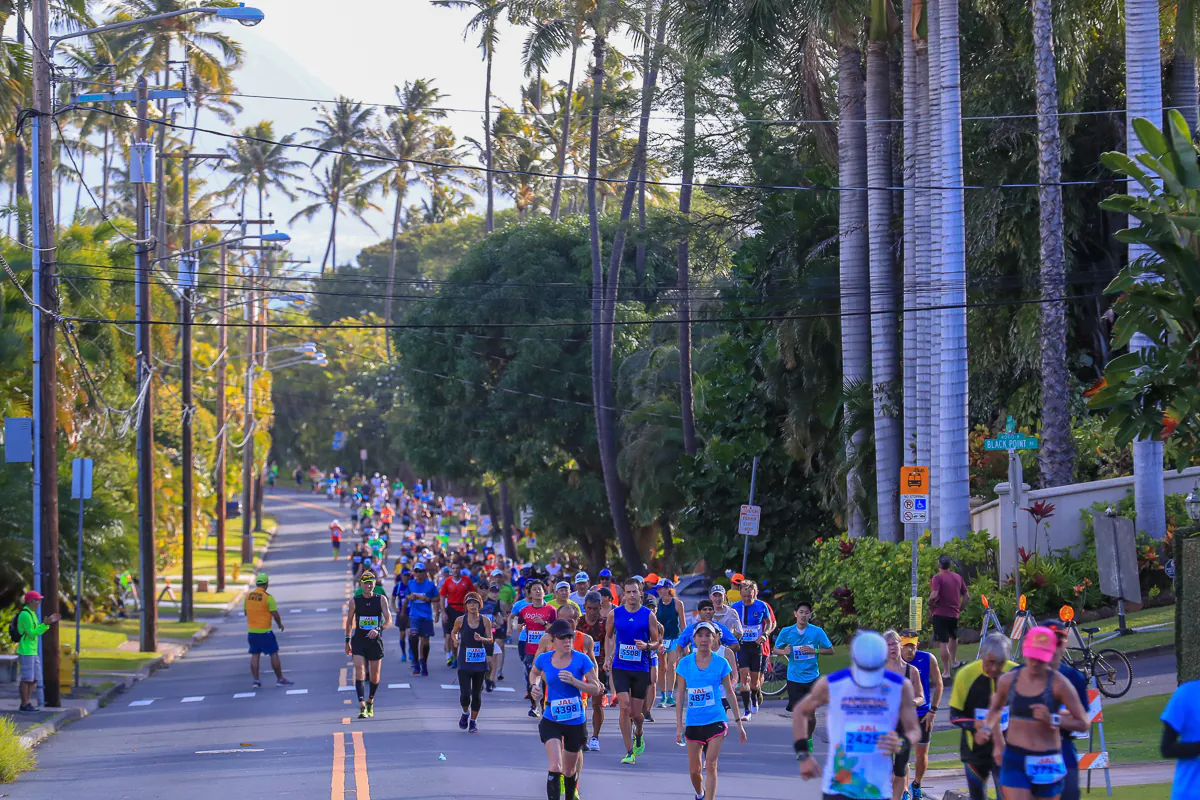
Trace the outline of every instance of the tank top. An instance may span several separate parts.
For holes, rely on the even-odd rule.
[[[354,597],[356,623],[354,636],[364,636],[371,630],[380,628],[382,621],[384,595],[373,594],[369,596],[361,595]]]
[[[649,641],[649,620],[652,613],[644,605],[631,613],[623,605],[613,609],[615,641],[616,651],[613,655],[612,668],[628,671],[649,672],[650,666],[649,652],[635,647],[635,640]]]
[[[930,653],[918,650],[910,663],[919,673],[924,701],[916,708],[918,718],[922,718],[930,711]]]
[[[675,606],[674,599],[660,602],[657,609],[656,616],[659,622],[663,627],[663,636],[664,640],[673,640],[679,637],[680,629],[680,620]]]
[[[828,676],[829,702],[826,721],[830,744],[824,770],[823,792],[851,797],[887,797],[891,795],[893,757],[878,751],[878,740],[897,727],[904,678],[887,670],[879,686],[864,689],[856,684],[849,669],[842,669]]]
[[[459,646],[457,654],[458,667],[460,671],[475,672],[482,672],[487,670],[487,657],[490,653],[491,645],[477,640],[486,633],[482,616],[478,626],[474,628],[470,627],[465,614],[459,631]]]
[[[595,624],[589,624],[585,617],[581,617],[577,623],[577,631],[592,637],[593,641],[593,653],[591,654],[598,664],[604,664],[604,643],[606,635],[605,621],[603,617],[600,617]]]
[[[1010,717],[1029,719],[1033,719],[1032,706],[1040,703],[1052,710],[1058,708],[1053,693],[1054,673],[1050,672],[1047,677],[1046,686],[1040,694],[1033,696],[1024,695],[1018,692],[1017,685],[1020,672],[1025,666],[1020,664],[1011,672],[1014,676],[1009,693],[1009,711]]]

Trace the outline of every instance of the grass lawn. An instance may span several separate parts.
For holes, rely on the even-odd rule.
[[[89,652],[85,650],[80,659],[80,666],[81,672],[135,672],[142,668],[145,664],[158,658],[157,654],[115,650],[99,652]]]
[[[197,575],[215,575],[217,557],[216,540],[214,536],[203,540],[206,544],[197,546],[193,552],[193,572]],[[232,575],[234,564],[240,564],[241,546],[241,532],[239,528],[227,528],[226,541],[226,569],[227,577]],[[257,553],[266,543],[270,532],[278,526],[272,517],[264,516],[263,521],[264,531],[254,533],[254,552]],[[182,560],[170,565],[161,571],[160,575],[178,579],[182,574]]]
[[[203,627],[204,622],[197,622],[181,623],[176,620],[164,617],[160,615],[157,628],[158,635],[163,638],[174,639],[189,639],[192,635]],[[136,618],[128,618],[109,624],[102,624],[93,626],[108,631],[119,632],[125,639],[136,639],[140,633],[139,623]],[[85,648],[88,646],[85,639]]]

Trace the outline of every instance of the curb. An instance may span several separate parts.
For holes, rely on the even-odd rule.
[[[28,749],[32,749],[66,726],[91,714],[110,703],[118,696],[137,683],[148,678],[158,671],[170,665],[173,661],[189,652],[191,648],[208,638],[216,627],[214,623],[205,623],[178,652],[163,654],[143,667],[137,674],[123,679],[99,696],[85,701],[85,705],[62,709],[49,719],[21,735],[17,740]],[[278,526],[272,531],[263,547],[256,555],[255,570],[261,565],[278,531]],[[239,592],[225,607],[225,614],[230,613],[244,597],[250,588],[250,584],[244,584]]]

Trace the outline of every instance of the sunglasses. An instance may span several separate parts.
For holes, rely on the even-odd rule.
[[[574,637],[573,635],[565,635],[561,636],[554,637],[556,641],[573,641]]]

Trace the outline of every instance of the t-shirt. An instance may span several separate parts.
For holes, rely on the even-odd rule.
[[[684,629],[676,640],[676,648],[681,650],[692,645],[694,631],[698,622],[693,622]],[[729,629],[718,623],[713,623],[718,625],[720,632],[721,645],[730,646],[738,643],[737,639]]]
[[[962,577],[953,571],[940,571],[931,578],[930,615],[957,617],[961,614],[962,606],[962,599],[967,595],[967,587]]]
[[[681,659],[676,668],[677,675],[683,678],[686,683],[686,707],[685,726],[700,726],[726,721],[726,713],[722,703],[723,693],[723,679],[731,674],[732,670],[727,660],[713,653],[708,664],[703,670],[698,666],[695,652]]]
[[[507,606],[513,605],[516,597],[515,588],[510,584],[500,584],[499,599],[501,603]]]
[[[975,721],[985,719],[997,682],[982,672],[982,661],[977,660],[966,665],[955,674],[950,700],[951,720]],[[963,729],[961,733],[960,750],[960,760],[967,764],[993,764],[993,746],[991,742],[975,744],[973,731]],[[1007,661],[1000,674],[1007,673],[1018,666],[1014,661]]]
[[[18,655],[27,656],[38,654],[38,638],[49,629],[49,625],[39,622],[37,615],[32,608],[24,607],[18,612],[18,631],[21,636],[18,646]],[[268,631],[270,618],[268,616]]]
[[[762,634],[766,624],[771,618],[770,612],[766,604],[760,600],[756,600],[751,605],[739,600],[730,606],[737,614],[743,625],[742,642],[755,642]]]
[[[561,607],[562,604],[556,598],[548,600],[548,604],[555,608],[556,610]],[[569,598],[567,603],[574,606],[582,617],[582,608],[579,604]]]
[[[460,577],[456,579],[450,578],[443,582],[440,592],[441,596],[445,598],[449,607],[457,611],[465,610],[464,602],[466,595],[474,590],[474,585],[468,577]]]
[[[546,603],[539,607],[529,604],[523,608],[517,616],[525,629],[525,647],[524,652],[527,656],[536,654],[542,636],[549,625],[557,619],[556,609]]]
[[[595,667],[590,657],[576,650],[572,650],[570,663],[564,668],[560,669],[553,665],[553,652],[543,653],[535,659],[534,666],[544,674],[546,687],[544,717],[560,724],[569,725],[584,725],[586,721],[585,707],[583,702],[582,693],[578,688],[563,683],[560,676],[561,672],[568,672],[581,681]]]
[[[522,598],[514,603],[510,610],[511,614],[515,617],[519,617],[520,611],[531,604],[529,600]],[[525,642],[527,637],[527,631],[522,627],[517,641]]]
[[[1162,722],[1171,726],[1179,735],[1180,742],[1187,743],[1200,742],[1200,681],[1189,681],[1179,686],[1169,700],[1160,718]],[[1177,760],[1171,800],[1187,800],[1200,796],[1200,757]]]
[[[572,592],[569,596],[569,600],[578,606],[581,610],[585,603],[585,594],[581,594],[577,592]]]
[[[265,633],[271,631],[272,613],[277,611],[276,601],[265,589],[257,588],[248,594],[244,603],[244,607],[249,633]]]
[[[801,632],[795,624],[781,630],[775,640],[775,648],[789,648],[787,680],[799,683],[810,683],[817,680],[820,674],[818,657],[817,653],[806,654],[798,652],[798,647],[807,646],[817,650],[834,646],[822,628],[809,624]]]
[[[412,579],[408,583],[408,609],[410,618],[414,620],[428,619],[432,620],[433,616],[431,603],[433,598],[437,596],[436,588],[433,582],[427,579],[423,583]]]

